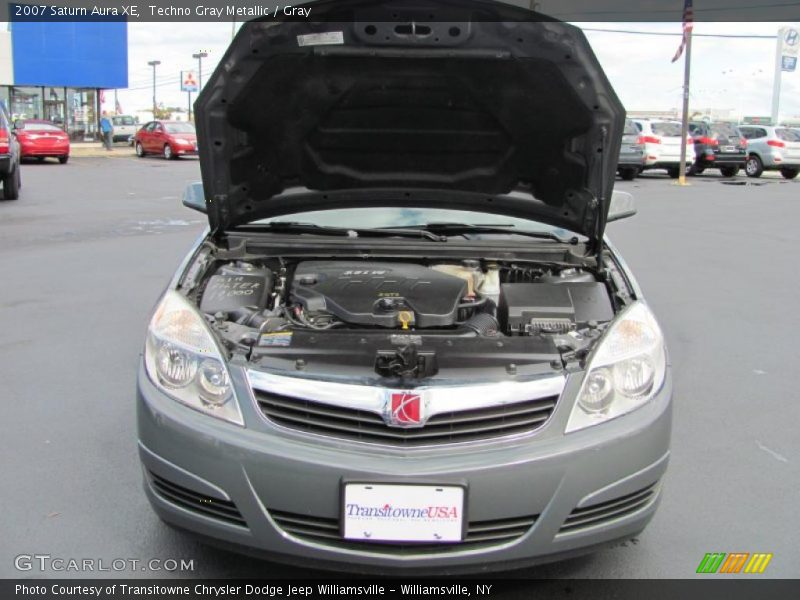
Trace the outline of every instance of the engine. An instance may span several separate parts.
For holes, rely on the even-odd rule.
[[[220,322],[258,329],[260,333],[293,329],[358,329],[436,331],[463,330],[468,335],[506,336],[560,334],[612,320],[614,312],[606,287],[589,272],[576,269],[543,269],[532,266],[485,264],[475,260],[427,265],[409,262],[337,260],[307,260],[288,265],[271,265],[240,262],[221,264],[207,280],[199,300],[200,310]]]
[[[455,378],[465,376],[489,378],[539,372],[542,364],[551,365],[584,357],[615,313],[607,285],[588,270],[523,262],[514,263],[467,259],[447,262],[334,259],[293,260],[275,257],[258,260],[217,262],[206,269],[193,288],[193,298],[228,350],[241,352],[249,360],[277,370],[302,370],[310,375],[363,377],[376,374],[382,378],[419,380],[436,376]]]
[[[458,319],[460,306],[469,304],[467,280],[417,264],[380,262],[349,262],[307,261],[297,265],[289,291],[289,302],[299,305],[307,319],[315,319],[333,317],[347,324],[369,327],[397,328],[401,329],[447,327],[455,325]]]

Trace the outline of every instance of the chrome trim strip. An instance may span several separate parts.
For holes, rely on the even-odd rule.
[[[561,395],[567,381],[563,374],[521,382],[509,381],[456,385],[424,386],[412,389],[415,394],[420,394],[426,406],[428,418],[440,413],[456,412],[493,407]],[[268,393],[273,392],[280,395],[355,410],[370,412],[383,417],[388,392],[413,391],[408,388],[391,388],[290,377],[249,369],[246,375],[251,388]]]

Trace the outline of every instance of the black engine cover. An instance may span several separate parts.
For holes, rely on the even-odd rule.
[[[335,261],[307,261],[297,265],[291,287],[291,300],[302,305],[308,314],[330,313],[346,323],[374,327],[401,328],[403,321],[413,328],[447,327],[455,324],[458,313],[458,305],[468,290],[465,280],[415,264],[379,262]]]

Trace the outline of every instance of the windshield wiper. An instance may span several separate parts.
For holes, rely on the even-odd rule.
[[[439,242],[446,242],[448,237],[423,229],[367,228],[349,228],[317,225],[310,223],[283,221],[273,221],[266,224],[267,228],[277,232],[314,234],[319,235],[330,235],[354,238],[365,237],[390,237],[394,236],[411,237],[419,237]]]
[[[511,224],[494,224],[490,225],[455,223],[444,222],[442,223],[429,223],[423,226],[423,229],[432,233],[444,235],[479,234],[493,234],[491,233],[517,235],[541,239],[549,239],[562,243],[575,245],[580,241],[576,235],[568,238],[563,238],[552,232],[542,231],[530,231],[517,229]]]

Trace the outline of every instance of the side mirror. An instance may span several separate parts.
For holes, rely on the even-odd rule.
[[[16,119],[13,123],[14,129],[16,130],[20,130],[24,129],[24,121],[20,119]]]
[[[637,213],[633,196],[629,192],[613,191],[607,218],[607,222],[611,222],[633,216]]]
[[[182,204],[187,207],[205,214],[207,210],[202,182],[194,182],[187,185],[185,189],[182,201]]]

